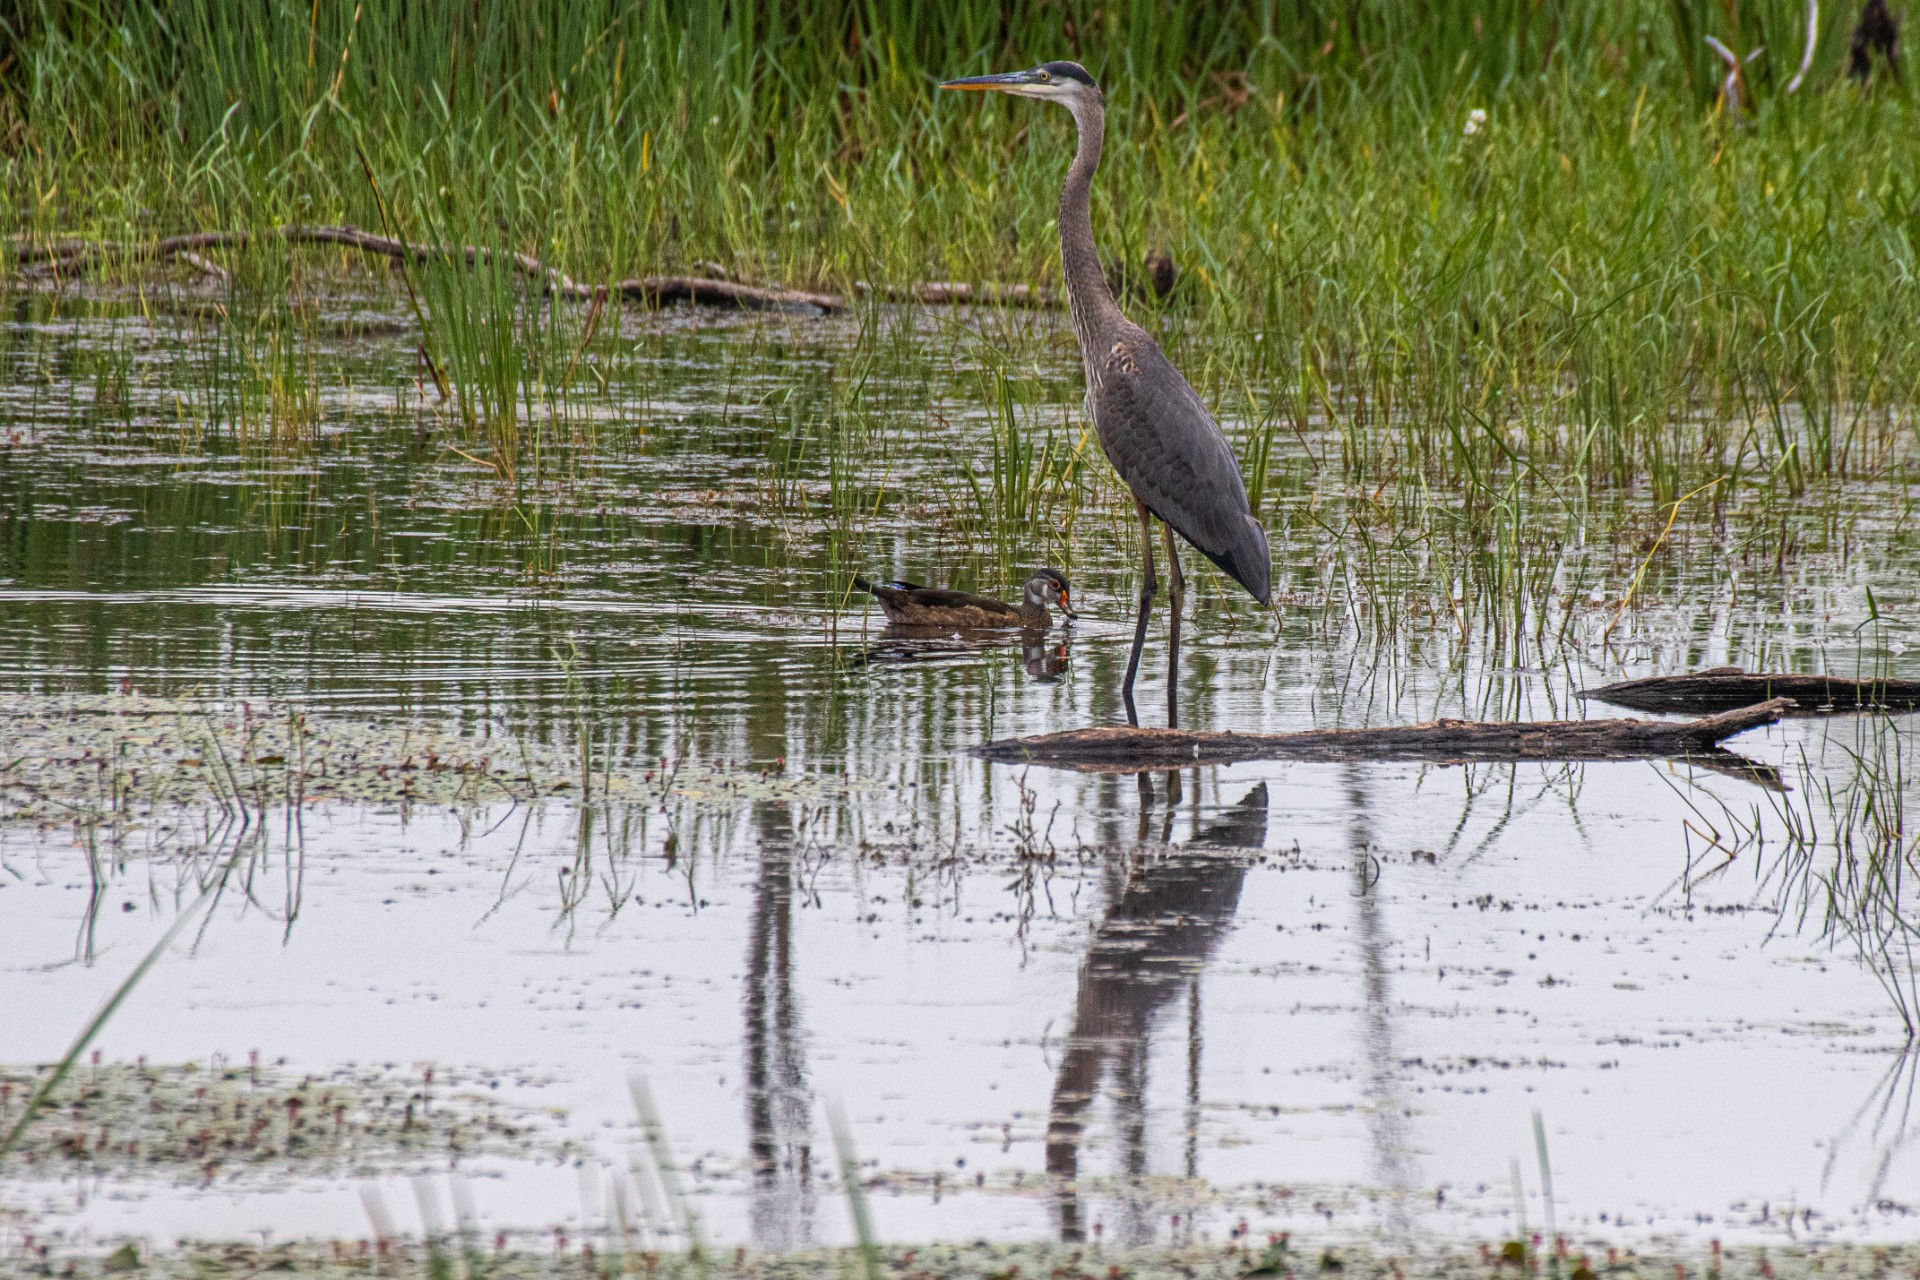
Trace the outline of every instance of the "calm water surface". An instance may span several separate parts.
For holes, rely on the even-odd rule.
[[[1910,1235],[1920,1168],[1907,1143],[1913,1072],[1897,1007],[1851,943],[1780,903],[1793,877],[1781,808],[1849,782],[1867,745],[1903,751],[1904,722],[1792,720],[1732,744],[1787,778],[1790,801],[1748,780],[1661,761],[1580,766],[1252,765],[1114,776],[988,768],[962,751],[987,738],[1117,721],[1132,586],[1127,521],[1092,499],[1033,524],[1021,545],[956,518],[1003,422],[983,387],[1016,387],[1015,420],[1070,447],[1076,373],[1049,320],[882,313],[848,320],[628,317],[585,355],[608,389],[520,424],[545,453],[508,483],[423,395],[409,340],[320,327],[286,339],[116,300],[11,304],[0,426],[0,693],[50,700],[137,691],[588,746],[611,769],[694,761],[816,785],[655,807],[562,800],[459,808],[322,805],[266,841],[267,888],[221,900],[203,931],[166,957],[98,1041],[108,1060],[281,1060],[294,1072],[370,1062],[504,1070],[593,1155],[568,1164],[495,1158],[395,1168],[382,1194],[413,1230],[411,1174],[466,1176],[488,1229],[602,1228],[639,1132],[627,1082],[645,1072],[712,1238],[780,1247],[849,1236],[824,1107],[844,1104],[886,1239],[1069,1237],[1131,1242],[1278,1230],[1337,1237],[1487,1236],[1546,1221],[1533,1117],[1547,1134],[1558,1228],[1608,1240]],[[1446,604],[1388,627],[1355,622],[1352,546],[1297,465],[1276,483],[1269,516],[1286,604],[1276,625],[1199,575],[1180,688],[1185,724],[1272,730],[1459,716],[1603,715],[1571,694],[1606,679],[1731,662],[1850,673],[1862,662],[1902,674],[1913,576],[1902,490],[1875,484],[1780,519],[1795,552],[1769,567],[1759,515],[1732,531],[1683,523],[1622,642],[1491,646]],[[125,832],[96,895],[82,825],[0,817],[1,1063],[46,1063],[175,917],[183,845],[151,857]],[[1,1234],[366,1237],[363,1182],[330,1178],[25,1177],[0,1179]],[[977,646],[892,636],[843,588],[854,569],[1009,591],[1042,559],[1071,569],[1085,622],[1034,642]],[[271,439],[275,368],[312,396],[314,428],[297,443]],[[1156,719],[1165,695],[1157,630],[1141,704]],[[347,299],[334,317],[396,317],[388,301]],[[1620,514],[1645,495],[1594,512],[1596,547]],[[1589,554],[1565,552],[1572,599]]]

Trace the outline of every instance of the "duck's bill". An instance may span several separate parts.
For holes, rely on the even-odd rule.
[[[1062,613],[1070,620],[1077,620],[1079,615],[1071,606],[1067,594],[1061,593],[1058,603]]]
[[[942,82],[940,88],[956,90],[1008,90],[1036,83],[1038,78],[1030,71],[1022,71],[964,78]]]

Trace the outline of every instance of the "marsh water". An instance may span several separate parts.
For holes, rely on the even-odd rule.
[[[1795,718],[1730,743],[1781,782],[1665,761],[1572,765],[1253,764],[1124,775],[987,766],[964,749],[993,738],[1118,721],[1134,579],[1131,521],[1079,427],[1074,356],[1057,316],[876,309],[842,317],[628,314],[556,360],[570,389],[440,403],[400,299],[350,285],[265,322],[234,299],[163,305],[145,291],[13,296],[0,335],[0,768],[18,764],[26,719],[66,718],[77,758],[137,722],[142,700],[381,729],[401,770],[424,732],[580,762],[575,786],[424,802],[396,790],[316,803],[262,794],[246,818],[248,880],[200,908],[205,873],[241,839],[226,807],[117,810],[18,785],[0,795],[0,1064],[49,1064],[183,910],[204,910],[115,1013],[94,1046],[103,1062],[270,1064],[320,1077],[353,1063],[490,1080],[571,1146],[396,1156],[361,1168],[42,1161],[0,1176],[0,1232],[74,1241],[373,1236],[383,1214],[403,1233],[467,1197],[484,1231],[589,1238],[645,1213],[633,1078],[643,1077],[707,1239],[780,1248],[851,1235],[828,1109],[841,1106],[883,1239],[1179,1239],[1500,1237],[1540,1229],[1617,1242],[1910,1235],[1920,1159],[1908,1146],[1915,1061],[1907,1054],[1904,890],[1857,892],[1874,839],[1900,857],[1905,720]],[[1609,679],[1713,666],[1904,675],[1916,584],[1907,486],[1887,477],[1678,511],[1644,490],[1515,508],[1502,518],[1541,537],[1451,532],[1446,485],[1396,503],[1332,465],[1353,433],[1322,419],[1279,437],[1265,502],[1282,608],[1270,619],[1195,570],[1178,709],[1187,727],[1256,729],[1618,714],[1572,695]],[[1071,573],[1082,622],[991,642],[892,634],[846,584],[855,571],[1010,593],[1042,561]],[[1166,716],[1163,613],[1140,690],[1148,723]],[[1225,406],[1237,444],[1259,425]],[[1605,632],[1638,570],[1635,606]]]

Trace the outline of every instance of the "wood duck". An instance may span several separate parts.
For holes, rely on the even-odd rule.
[[[1075,620],[1067,579],[1055,569],[1037,570],[1026,583],[1022,602],[1017,607],[992,598],[952,590],[924,587],[905,582],[874,583],[856,575],[853,586],[875,596],[892,625],[970,629],[1013,628],[1044,630],[1052,624],[1050,605],[1057,605],[1066,618]]]

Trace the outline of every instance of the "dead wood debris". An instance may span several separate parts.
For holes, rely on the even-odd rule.
[[[462,260],[471,266],[493,263],[497,254],[521,275],[539,283],[544,292],[589,303],[615,297],[657,306],[678,302],[710,306],[832,315],[845,309],[845,300],[834,294],[751,284],[735,279],[723,265],[707,262],[696,263],[697,275],[653,275],[627,279],[610,285],[583,283],[529,255],[470,245],[456,246],[411,243],[351,226],[291,224],[259,232],[247,230],[193,232],[148,242],[117,242],[71,239],[34,243],[17,238],[12,245],[15,265],[39,277],[76,273],[106,262],[178,261],[221,284],[231,279],[228,270],[203,251],[244,247],[258,239],[278,239],[288,244],[333,244],[398,261]],[[1034,285],[938,281],[907,285],[881,285],[858,281],[855,292],[889,302],[912,302],[924,305],[978,305],[1048,309],[1064,308],[1067,299],[1058,290]],[[1179,280],[1178,268],[1165,252],[1147,256],[1143,273],[1111,272],[1116,292],[1140,298],[1166,298]]]
[[[78,271],[106,261],[183,261],[218,281],[227,279],[227,271],[203,255],[204,250],[244,247],[258,239],[278,239],[288,244],[334,244],[399,261],[462,260],[469,265],[492,264],[497,252],[520,274],[539,283],[547,293],[590,302],[612,296],[657,306],[675,302],[746,309],[830,313],[842,310],[845,302],[837,295],[756,285],[705,276],[654,275],[623,280],[611,285],[582,283],[526,254],[500,252],[486,247],[415,244],[348,226],[292,224],[259,232],[244,230],[195,232],[142,243],[121,243],[70,239],[38,244],[14,242],[15,265],[41,271]]]
[[[1734,666],[1691,673],[1625,681],[1582,692],[1580,697],[1638,710],[1676,714],[1706,715],[1776,699],[1786,700],[1795,712],[1829,712],[1873,709],[1920,710],[1920,681],[1885,678],[1861,680],[1822,675],[1750,673]]]
[[[1064,307],[1064,297],[1054,290],[1025,284],[976,284],[948,281],[925,282],[913,285],[889,285],[858,281],[855,285],[856,292],[890,302],[916,302],[926,305],[982,305],[1044,309]]]
[[[1410,726],[1320,730],[1278,734],[1190,731],[1164,728],[1100,727],[991,742],[972,748],[972,753],[996,762],[1037,764],[1093,771],[1122,771],[1258,760],[1328,762],[1393,760],[1438,763],[1521,761],[1587,761],[1687,757],[1737,773],[1752,774],[1752,763],[1718,748],[1720,740],[1778,719],[1794,705],[1788,698],[1777,698],[1680,723],[1617,718],[1536,722],[1482,722],[1443,720]]]

